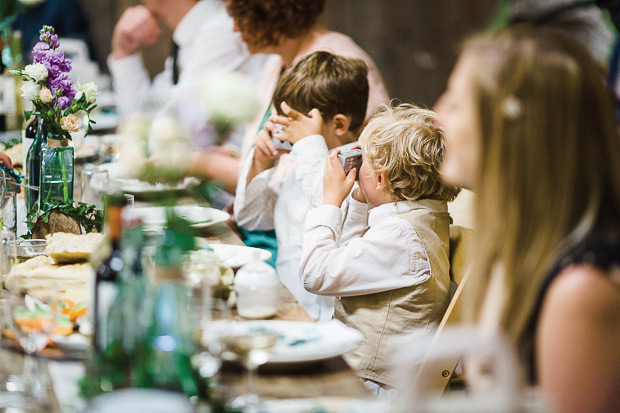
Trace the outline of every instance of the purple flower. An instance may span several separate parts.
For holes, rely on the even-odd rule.
[[[50,47],[47,43],[43,42],[40,42],[36,43],[32,51],[33,55],[36,55],[42,52],[45,52],[49,50],[51,48]]]
[[[53,95],[57,97],[56,104],[61,107],[62,110],[66,109],[74,98],[77,92],[73,88],[73,82],[66,73],[60,73],[58,76],[51,79],[49,81],[50,88]]]
[[[59,38],[57,34],[53,34],[49,31],[45,31],[47,32],[42,32],[39,37],[40,41],[44,42],[50,46],[50,48],[55,49],[59,46],[59,42],[58,40]]]
[[[73,98],[65,97],[66,96],[62,96],[57,98],[56,103],[62,110],[66,110],[70,105],[72,101]]]

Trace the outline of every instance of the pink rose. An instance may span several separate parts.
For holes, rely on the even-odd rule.
[[[41,102],[47,103],[51,102],[53,100],[53,96],[49,88],[42,88],[39,92],[39,98],[43,101]]]
[[[79,131],[80,127],[78,117],[72,114],[65,117],[62,117],[60,121],[62,129],[71,132],[75,132]]]

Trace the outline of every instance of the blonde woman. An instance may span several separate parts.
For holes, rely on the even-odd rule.
[[[445,127],[448,146],[443,172],[446,181],[474,189],[477,193],[477,242],[474,278],[471,282],[471,314],[484,325],[507,333],[517,346],[526,372],[532,383],[539,383],[557,411],[612,411],[620,406],[620,172],[620,142],[611,95],[605,88],[603,73],[584,48],[551,30],[521,26],[499,33],[477,37],[467,43],[449,81],[448,88],[436,106],[440,122]]]

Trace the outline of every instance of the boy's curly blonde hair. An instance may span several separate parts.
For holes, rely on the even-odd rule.
[[[370,120],[362,132],[359,141],[373,170],[377,173],[386,172],[387,179],[386,188],[392,195],[394,201],[429,199],[452,201],[458,194],[461,188],[445,185],[440,179],[440,168],[444,157],[445,143],[443,132],[435,122],[435,113],[430,110],[422,109],[410,104],[402,104],[395,106],[390,104],[382,106]]]

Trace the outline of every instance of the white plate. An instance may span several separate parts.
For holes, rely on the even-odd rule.
[[[206,345],[219,335],[228,335],[234,330],[234,334],[242,334],[246,332],[268,332],[278,334],[279,338],[268,363],[284,363],[307,362],[325,359],[341,355],[350,350],[363,339],[362,333],[334,319],[327,322],[320,323],[273,320],[232,322],[228,321],[213,321],[203,335],[203,343]]]
[[[186,189],[189,186],[184,182],[174,185],[158,183],[154,184],[137,179],[129,178],[119,178],[111,180],[111,183],[119,187],[124,192],[137,194],[141,193],[162,192],[174,191]]]
[[[227,212],[213,208],[197,206],[177,206],[173,208],[178,215],[188,220],[195,227],[207,227],[219,223],[225,222],[231,217]],[[161,227],[166,225],[166,213],[167,207],[137,207],[133,210],[142,220],[146,227]]]
[[[236,269],[255,260],[255,254],[260,261],[266,261],[270,259],[272,255],[271,252],[263,249],[237,245],[219,244],[207,244],[204,239],[200,238],[196,241],[200,248],[207,246],[213,249],[213,250],[223,265]]]

